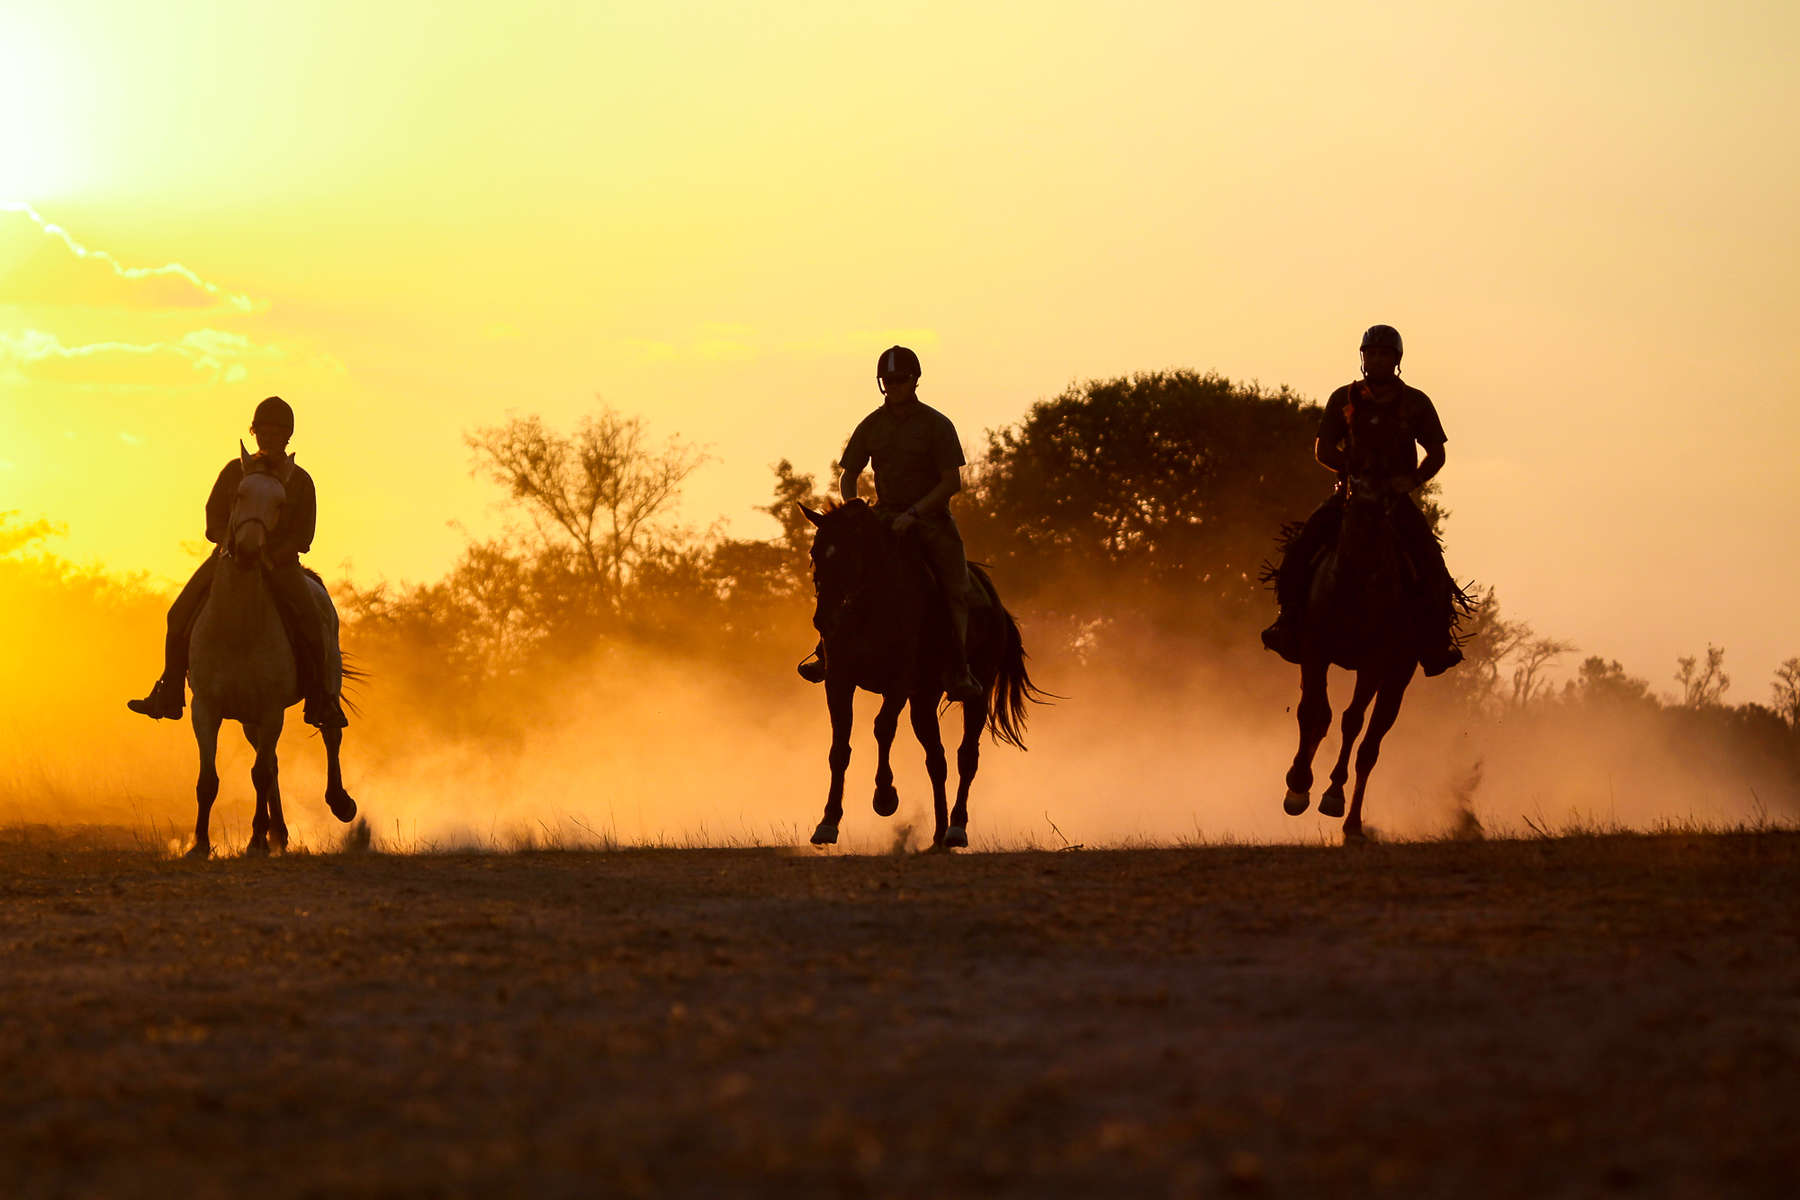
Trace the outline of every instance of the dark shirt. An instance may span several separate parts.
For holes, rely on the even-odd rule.
[[[293,559],[310,549],[316,526],[316,495],[313,481],[308,473],[295,463],[285,484],[286,498],[275,528],[271,533],[265,554],[272,561]],[[243,465],[234,457],[222,469],[206,502],[206,538],[212,543],[221,544],[229,534],[230,518],[238,486],[243,477]]]
[[[1390,476],[1410,473],[1418,468],[1416,445],[1441,446],[1448,440],[1431,400],[1424,392],[1400,382],[1378,394],[1362,380],[1337,389],[1329,398],[1317,432],[1321,449],[1342,446],[1350,475]]]
[[[962,466],[966,461],[954,425],[945,415],[915,399],[898,405],[885,404],[862,420],[851,435],[841,460],[844,473],[853,476],[873,461],[876,491],[883,508],[907,508],[924,498],[937,486],[946,471]]]

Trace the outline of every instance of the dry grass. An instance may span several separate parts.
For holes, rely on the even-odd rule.
[[[1224,846],[957,856],[830,856],[771,849],[312,855],[192,864],[44,832],[0,839],[0,1190],[13,1197],[80,1195],[1205,1195],[1209,1194],[1786,1195],[1800,1164],[1792,1123],[1800,1105],[1800,835],[1782,832],[1428,842],[1360,848]]]

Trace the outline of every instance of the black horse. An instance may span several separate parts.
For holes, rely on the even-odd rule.
[[[1298,817],[1309,807],[1313,757],[1330,728],[1331,714],[1327,685],[1328,667],[1336,665],[1356,672],[1355,692],[1342,717],[1342,745],[1318,810],[1326,817],[1345,816],[1345,793],[1350,757],[1372,700],[1375,708],[1356,754],[1357,779],[1342,830],[1346,843],[1363,839],[1361,814],[1367,782],[1419,663],[1419,652],[1434,616],[1425,609],[1439,589],[1418,576],[1418,567],[1407,554],[1391,513],[1393,506],[1410,502],[1377,482],[1354,477],[1346,482],[1343,512],[1335,542],[1322,552],[1312,574],[1302,629],[1301,699],[1298,708],[1299,748],[1286,777],[1285,812]],[[1471,602],[1452,586],[1452,603],[1466,613]]]
[[[997,740],[1022,749],[1027,701],[1042,703],[1048,697],[1029,680],[1018,625],[1002,604],[991,579],[979,565],[970,564],[972,596],[968,640],[969,665],[984,694],[963,704],[964,735],[957,751],[958,785],[954,809],[947,812],[947,763],[937,718],[950,658],[949,616],[921,549],[913,539],[893,531],[887,517],[858,499],[819,512],[800,506],[816,530],[811,556],[817,600],[813,623],[821,635],[826,661],[825,689],[832,730],[830,788],[824,814],[810,841],[817,846],[837,843],[857,687],[883,697],[874,725],[879,750],[873,810],[882,817],[894,814],[899,802],[889,758],[901,711],[910,704],[912,729],[924,749],[936,807],[933,848],[967,847],[967,796],[977,769],[983,727]]]

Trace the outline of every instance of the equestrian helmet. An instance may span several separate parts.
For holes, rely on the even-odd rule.
[[[920,361],[915,352],[906,347],[895,345],[884,351],[878,360],[877,371],[878,377],[900,376],[910,376],[916,379],[922,376]]]
[[[1372,348],[1389,348],[1397,358],[1403,356],[1403,342],[1400,334],[1393,326],[1378,324],[1368,328],[1362,336],[1360,349],[1366,351]]]
[[[294,413],[289,403],[277,396],[271,396],[260,402],[254,412],[252,426],[263,424],[284,428],[292,435],[295,425]]]

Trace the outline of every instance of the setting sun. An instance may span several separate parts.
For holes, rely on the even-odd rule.
[[[24,24],[23,16],[0,13],[0,202],[66,197],[80,185],[80,153],[67,112],[69,69],[51,40]]]

